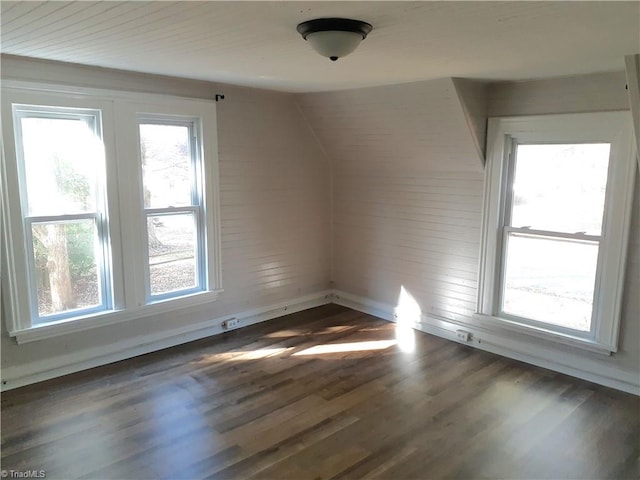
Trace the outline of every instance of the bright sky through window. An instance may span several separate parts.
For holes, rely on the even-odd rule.
[[[610,145],[606,144],[565,144],[561,145],[518,145],[514,185],[511,227],[529,227],[541,230],[558,231],[571,233],[580,232],[595,235],[600,235],[602,223]]]
[[[510,228],[534,230],[529,235],[522,231],[508,231],[505,246],[502,310],[508,314],[583,331],[590,331],[595,286],[600,233],[601,235],[610,148],[610,144],[564,144],[534,145],[522,144],[517,146],[511,206]],[[578,236],[556,236],[552,234],[577,234]],[[535,230],[551,232],[546,237]]]
[[[143,180],[145,193],[144,204],[145,208],[152,208],[172,206],[183,206],[192,204],[192,167],[190,147],[190,131],[188,127],[179,125],[153,124],[140,124],[140,140],[143,171]]]
[[[80,213],[95,210],[95,194],[96,172],[102,153],[102,143],[93,130],[86,122],[76,119],[26,117],[21,119],[22,143],[24,154],[24,164],[28,197],[29,215],[54,215]]]

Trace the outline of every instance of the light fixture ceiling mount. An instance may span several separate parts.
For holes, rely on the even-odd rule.
[[[338,18],[320,18],[301,23],[297,26],[297,30],[316,52],[334,61],[349,54],[355,50],[360,43],[371,31],[373,27],[368,23],[357,20]]]

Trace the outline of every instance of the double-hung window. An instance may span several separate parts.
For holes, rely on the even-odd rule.
[[[111,280],[108,250],[108,224],[106,220],[105,169],[100,109],[66,108],[14,104],[12,110],[15,130],[18,176],[25,240],[24,244],[28,268],[28,289],[33,323],[38,324],[111,309]]]
[[[145,244],[146,271],[145,279],[146,295],[149,300],[165,299],[203,290],[206,284],[204,261],[203,197],[200,182],[201,176],[201,157],[198,145],[199,131],[197,119],[181,120],[158,116],[139,117],[140,158],[144,212],[144,222],[146,227]]]
[[[8,332],[20,343],[206,303],[213,300],[221,293],[217,189],[217,159],[215,105],[212,101],[86,89],[59,90],[49,86],[16,83],[2,88],[2,118],[5,135],[2,168],[2,292]]]
[[[627,239],[636,166],[630,134],[630,119],[627,112],[602,113],[490,119],[485,194],[485,209],[478,309],[480,314],[511,328],[576,345],[607,352],[616,351]]]

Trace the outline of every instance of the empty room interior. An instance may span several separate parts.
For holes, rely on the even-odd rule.
[[[517,479],[640,478],[640,2],[431,2],[1,1],[1,156],[1,476],[5,478],[90,479]]]

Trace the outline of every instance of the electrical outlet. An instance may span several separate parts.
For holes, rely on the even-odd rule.
[[[234,317],[227,320],[222,323],[222,327],[225,329],[232,329],[238,327],[240,323],[239,319]]]
[[[457,335],[457,339],[462,342],[467,342],[470,340],[471,336],[470,332],[462,330],[457,330],[456,333]]]

